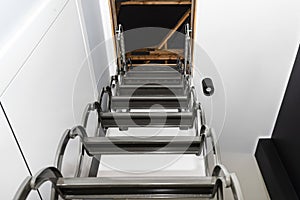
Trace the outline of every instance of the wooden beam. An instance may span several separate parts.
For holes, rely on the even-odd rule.
[[[164,48],[164,49],[168,49],[168,43],[165,43]]]
[[[178,22],[176,26],[171,30],[169,32],[166,36],[158,46],[158,49],[162,49],[162,48],[177,30],[184,22],[189,16],[191,12],[190,8],[182,17]]]
[[[194,34],[196,31],[196,1],[198,0],[192,0],[192,4],[191,9],[192,9],[191,14],[191,25],[192,29],[191,36],[192,41],[191,44],[191,53],[192,51],[191,60],[191,68],[193,68],[189,71],[193,74],[194,67],[192,67],[194,62],[194,38],[195,38]]]
[[[112,35],[114,46],[114,51],[117,58],[119,57],[117,50],[117,46],[116,42],[114,38],[115,38],[115,30],[117,25],[117,21],[116,10],[115,11],[116,7],[116,3],[115,0],[108,0],[109,5],[110,9],[110,15],[111,13],[110,18],[112,31]],[[117,59],[117,63],[116,61],[117,66],[121,66],[120,59]]]
[[[162,1],[155,0],[157,1],[153,0],[131,0],[133,1],[129,1],[121,2],[122,7],[123,6],[130,5],[191,5],[191,1],[189,0],[177,0],[179,1],[173,0],[168,1],[166,0],[160,0]]]
[[[153,51],[150,51],[149,54],[152,55],[158,55],[156,54],[161,55],[166,55],[175,54],[181,56],[183,56],[183,49],[163,49],[161,50],[157,49]]]
[[[148,64],[132,64],[131,66],[135,67],[140,66],[152,66],[154,65],[150,63]],[[163,64],[155,63],[155,66],[177,66],[177,64]]]
[[[158,60],[164,60],[162,61],[169,60],[177,60],[178,58],[178,56],[176,55],[146,55],[148,56],[140,55],[136,55],[132,56],[129,56],[129,58],[133,61],[141,61]]]
[[[176,61],[179,59],[183,60],[182,59],[184,58],[183,53],[183,49],[170,49],[168,50],[164,49],[158,50],[160,49],[147,50],[147,48],[142,48],[144,49],[138,49],[133,52],[148,52],[148,54],[144,55],[136,55],[131,52],[126,53],[126,57],[132,60],[133,61],[144,61],[146,65],[147,64],[148,64],[152,61],[165,61],[165,63],[168,61]]]
[[[121,7],[121,3],[120,2],[116,2],[116,16],[118,17],[119,16],[119,12]]]
[[[113,30],[114,32],[116,28],[118,24],[117,25],[118,21],[117,23],[117,17],[116,4],[115,0],[111,0],[109,1],[111,10],[112,22],[113,26]]]

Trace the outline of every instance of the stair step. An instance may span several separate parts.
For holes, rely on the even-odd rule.
[[[213,177],[102,177],[100,178],[60,178],[57,180],[56,187],[58,191],[62,194],[65,199],[99,199],[112,198],[127,199],[134,198],[132,199],[141,198],[170,198],[174,199],[193,198],[212,198],[216,192],[218,185],[217,179]]]
[[[179,75],[179,77],[124,77],[123,79],[123,83],[126,84],[130,85],[145,84],[154,84],[177,85],[182,84],[182,79]]]
[[[179,73],[180,72],[173,70],[175,71],[130,71],[126,73],[126,77],[147,77],[145,78],[150,77],[180,77],[183,75]]]
[[[180,96],[184,95],[185,91],[185,89],[184,85],[119,85],[118,90],[118,94],[120,95],[139,96],[148,96],[161,95],[168,96],[166,95],[172,96],[176,95],[176,96],[180,95]]]
[[[162,71],[160,72],[165,71],[169,72],[172,71],[170,72],[174,71],[178,71],[173,68],[175,67],[169,66],[161,66],[153,64],[154,65],[145,65],[137,66],[131,69],[130,72],[135,71]]]
[[[176,109],[187,108],[189,103],[189,100],[187,96],[112,96],[111,103],[111,107],[114,109],[148,109],[154,106],[159,106],[159,108],[170,109]]]
[[[168,112],[164,113],[160,112],[122,112],[104,112],[100,114],[101,124],[103,128],[110,128],[117,127],[121,129],[125,129],[131,127],[179,127],[183,129],[191,128],[193,125],[194,117],[193,112]]]
[[[112,136],[110,137],[88,137],[83,139],[83,143],[87,151],[92,155],[101,155],[108,154],[106,155],[119,154],[117,155],[124,154],[199,154],[202,148],[203,142],[203,138],[199,136],[156,136],[145,138],[139,138],[131,136]]]

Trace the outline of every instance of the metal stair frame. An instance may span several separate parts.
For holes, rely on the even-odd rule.
[[[25,200],[29,194],[31,190],[36,190],[44,183],[48,181],[52,182],[51,196],[51,200],[57,200],[59,196],[67,199],[78,198],[100,199],[115,198],[191,198],[196,198],[203,197],[212,198],[216,197],[220,200],[224,199],[223,188],[231,188],[234,200],[243,200],[241,189],[237,178],[234,173],[229,173],[225,167],[221,164],[220,154],[214,130],[208,127],[206,121],[204,111],[197,99],[195,88],[189,84],[190,80],[189,75],[185,76],[184,80],[188,86],[190,93],[190,104],[187,110],[191,110],[194,116],[193,121],[195,132],[194,138],[198,140],[190,146],[189,145],[185,152],[182,148],[179,152],[173,145],[166,151],[159,152],[161,146],[165,146],[171,138],[161,137],[147,143],[147,141],[138,141],[135,143],[128,139],[124,140],[120,137],[106,137],[107,128],[102,124],[101,114],[106,111],[112,112],[111,104],[111,100],[113,93],[112,88],[115,88],[117,84],[120,84],[120,76],[113,76],[111,80],[110,86],[104,87],[100,94],[98,101],[87,105],[82,118],[82,124],[66,130],[58,146],[54,167],[49,167],[42,170],[32,177],[25,178],[13,200]],[[96,178],[101,159],[101,155],[107,154],[111,155],[118,154],[139,154],[160,153],[164,154],[173,153],[180,153],[200,155],[204,157],[206,175],[203,180],[209,179],[214,180],[211,194],[207,196],[201,196],[189,193],[175,187],[172,188],[173,184],[180,182],[179,180],[167,182],[167,177],[163,185],[158,185],[153,188],[156,183],[152,182],[145,184],[136,184],[137,189],[131,193],[124,191],[122,194],[106,193],[101,194],[99,190],[95,189],[96,187],[103,188],[105,184],[100,184],[101,177]],[[70,140],[78,137],[80,141],[78,157],[76,167],[76,171],[73,178],[64,178],[61,173],[65,151]],[[94,134],[91,138],[86,131],[90,114],[97,111],[98,117],[98,123]],[[85,154],[86,155],[93,158],[91,164],[89,177],[81,178],[82,165]],[[208,150],[207,148],[209,138],[212,148],[212,155],[214,160],[212,173],[210,175],[210,168],[208,164]],[[158,188],[169,187],[168,183],[172,189],[170,189],[170,193],[160,192],[156,194]],[[114,149],[113,145],[122,146],[126,151],[122,152]],[[90,193],[86,196],[82,196],[80,189]],[[104,103],[103,99],[104,95],[108,95],[108,101]],[[156,151],[152,152],[145,148],[149,146]],[[144,148],[135,148],[141,143]],[[76,188],[72,197],[72,188]],[[185,187],[188,188],[189,185],[187,180]],[[175,147],[181,144],[175,142]],[[119,182],[111,184],[118,186]],[[130,188],[130,184],[124,184]],[[158,149],[154,148],[158,145]],[[96,146],[100,144],[103,146]],[[145,188],[138,188],[141,186]],[[201,187],[201,184],[197,186]],[[203,187],[206,187],[204,183]],[[91,190],[88,190],[89,186]]]

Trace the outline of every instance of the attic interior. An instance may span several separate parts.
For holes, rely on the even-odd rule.
[[[175,64],[179,61],[183,61],[183,55],[185,40],[184,36],[186,23],[193,27],[193,18],[194,9],[192,1],[169,1],[165,2],[159,1],[111,1],[112,24],[116,29],[118,24],[121,24],[125,33],[124,35],[125,49],[127,58],[130,59],[133,65],[138,64],[145,64],[153,62],[163,64]]]
[[[69,0],[42,2],[38,0],[24,2],[3,4],[0,24],[7,29],[0,37],[0,64],[9,68],[0,68],[0,100],[1,104],[0,121],[3,133],[0,155],[11,164],[2,166],[4,174],[0,185],[8,189],[0,197],[4,199],[26,200],[63,199],[199,199],[299,199],[299,174],[295,167],[300,162],[297,158],[298,144],[296,114],[298,93],[297,86],[299,47],[296,3],[285,3],[285,12],[278,13],[276,8],[283,7],[275,2],[271,5],[254,1],[246,5],[231,0],[227,3],[190,0]],[[268,15],[260,13],[260,9],[268,10]],[[14,8],[15,12],[9,12],[9,8]],[[284,26],[280,31],[273,31]],[[14,172],[14,178],[9,177]]]

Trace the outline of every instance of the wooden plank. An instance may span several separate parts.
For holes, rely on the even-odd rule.
[[[182,59],[184,58],[177,55],[173,54],[174,55],[131,55],[127,57],[129,58],[133,61],[140,61],[157,60],[177,60],[178,58]]]
[[[191,38],[192,39],[191,48],[192,55],[191,56],[191,67],[192,69],[190,70],[193,75],[194,72],[194,66],[193,68],[194,60],[194,52],[193,54],[195,47],[195,42],[194,42],[196,30],[196,15],[197,11],[196,6],[196,0],[192,0],[192,4],[191,8],[192,6],[191,19],[191,25],[192,29]]]
[[[161,55],[176,54],[176,55],[178,54],[182,56],[183,56],[183,49],[172,49],[168,50],[162,49],[164,50],[157,50],[148,52],[151,54],[149,55],[157,55],[157,54]]]
[[[162,48],[177,30],[184,22],[189,16],[191,12],[191,9],[188,9],[188,10],[182,17],[178,22],[176,26],[171,30],[169,32],[166,36],[161,42],[158,46],[158,49],[162,49]]]
[[[114,32],[118,24],[117,19],[116,3],[115,0],[110,0],[109,2],[111,10],[112,21],[113,27]]]
[[[132,5],[191,5],[191,1],[187,0],[177,0],[179,1],[173,0],[168,1],[166,0],[159,1],[143,0],[135,0],[133,1],[129,1],[121,2],[121,6]]]

